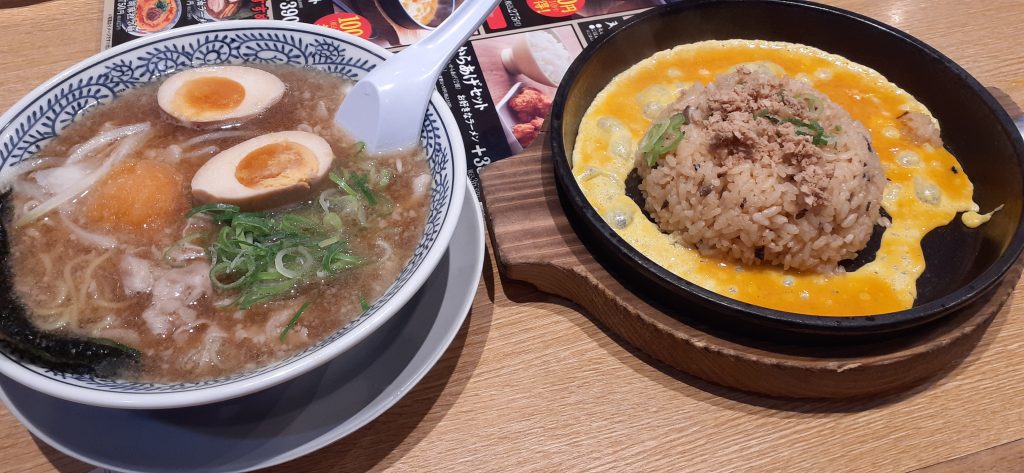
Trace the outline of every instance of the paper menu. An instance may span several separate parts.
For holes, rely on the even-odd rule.
[[[550,111],[551,101],[567,67],[586,45],[620,25],[628,17],[668,0],[503,0],[478,31],[458,52],[438,80],[438,90],[459,123],[465,146],[470,179],[477,185],[477,171],[481,167],[519,152],[533,142]],[[201,23],[242,19],[262,19],[311,23],[356,35],[389,49],[398,50],[423,38],[466,0],[245,0],[105,0],[102,47],[106,48],[171,29]]]

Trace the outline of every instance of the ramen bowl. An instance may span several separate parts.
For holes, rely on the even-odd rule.
[[[122,93],[170,73],[196,67],[220,64],[290,65],[316,69],[357,81],[392,54],[357,37],[318,26],[250,20],[192,26],[157,35],[149,36],[103,52],[78,63],[32,91],[0,117],[0,159],[5,169],[29,157],[91,107],[110,101]],[[220,401],[252,393],[289,380],[327,362],[354,346],[388,320],[423,284],[445,252],[456,225],[464,196],[466,172],[463,144],[456,123],[444,101],[435,93],[424,116],[421,141],[432,181],[424,228],[411,258],[394,281],[372,305],[350,323],[302,351],[261,368],[214,379],[175,383],[146,383],[56,372],[24,360],[5,348],[0,354],[0,373],[41,393],[83,404],[117,408],[152,409],[183,407]],[[0,307],[7,317],[11,307]]]
[[[1024,143],[1007,114],[976,80],[950,59],[904,32],[857,14],[823,5],[788,0],[740,0],[732,1],[694,1],[658,7],[628,20],[623,26],[588,46],[570,67],[555,97],[551,120],[551,141],[557,185],[565,208],[578,233],[602,263],[633,288],[680,318],[692,318],[722,329],[775,337],[848,339],[907,331],[955,312],[988,293],[1005,276],[1024,248],[1024,230],[1021,211],[1024,192]],[[916,296],[912,308],[874,315],[820,316],[776,310],[743,302],[701,287],[655,263],[651,257],[625,241],[591,205],[573,173],[571,162],[582,120],[591,103],[614,77],[655,53],[698,41],[734,39],[795,43],[820,49],[874,69],[925,105],[941,125],[944,144],[975,183],[974,201],[987,210],[1004,204],[1002,214],[976,229],[967,229],[957,216],[951,223],[930,232],[921,240],[926,266],[916,283]]]

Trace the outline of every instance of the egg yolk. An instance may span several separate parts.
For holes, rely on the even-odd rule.
[[[248,153],[239,163],[236,168],[235,176],[239,183],[247,187],[255,189],[268,189],[288,186],[298,183],[308,183],[316,173],[318,166],[314,153],[307,147],[295,142],[283,141],[262,146]]]
[[[85,218],[88,224],[106,229],[130,232],[140,235],[150,234],[180,221],[188,207],[181,174],[169,164],[151,160],[141,160],[119,164],[89,192],[85,206]]]
[[[210,115],[216,115],[231,111],[238,107],[245,100],[246,92],[243,85],[229,78],[217,76],[205,76],[190,80],[181,85],[175,96],[174,102],[189,116],[196,118],[203,118]]]

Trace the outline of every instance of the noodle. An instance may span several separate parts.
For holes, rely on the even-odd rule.
[[[52,272],[53,268],[52,260],[47,253],[43,253],[39,255],[43,263],[44,271],[43,279],[48,280]]]
[[[112,302],[97,296],[93,300],[96,306],[103,308],[112,309],[119,309],[129,307],[134,303],[132,301]]]
[[[49,331],[61,329],[67,326],[69,322],[69,318],[67,316],[68,310],[59,310],[45,315],[51,315],[60,313],[65,314],[53,321],[49,321],[45,322],[38,320],[35,321],[36,326],[42,330],[47,330]],[[43,312],[39,313],[43,315]]]
[[[68,287],[59,280],[55,282],[56,292],[55,299],[58,305],[51,307],[29,307],[33,312],[42,315],[52,315],[66,313],[69,309],[61,305],[68,297]],[[40,256],[44,270],[43,280],[48,281],[54,271],[52,260],[48,253],[41,253]],[[46,325],[40,324],[40,328],[47,330],[57,329],[67,323],[66,315],[61,317],[55,322]]]
[[[83,291],[71,290],[71,299],[72,305],[68,308],[70,315],[67,319],[70,325],[75,328],[80,328],[79,317],[81,314],[81,306],[80,302],[83,297]],[[88,260],[93,255],[87,254],[73,259],[68,265],[64,267],[63,276],[64,283],[70,288],[78,288],[72,275],[72,269],[81,262]]]
[[[96,258],[87,266],[82,279],[91,283],[94,281],[93,274],[102,263],[114,253],[112,251],[108,251]],[[96,296],[93,301],[96,305],[107,308],[122,308],[131,305],[131,302],[115,303],[103,300],[97,289]],[[79,300],[83,302],[89,300],[87,294],[90,286],[86,284],[79,289]]]

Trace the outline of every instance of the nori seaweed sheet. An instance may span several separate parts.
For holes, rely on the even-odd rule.
[[[39,330],[29,319],[27,309],[15,293],[9,257],[10,247],[6,227],[12,219],[11,190],[0,195],[0,347],[5,352],[31,363],[56,371],[72,374],[89,374],[104,377],[119,377],[138,369],[141,356],[137,350],[107,339],[89,338]]]

